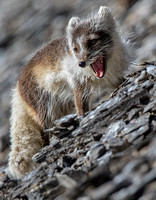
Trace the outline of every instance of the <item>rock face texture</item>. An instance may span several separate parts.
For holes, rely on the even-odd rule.
[[[155,149],[156,143],[156,139],[155,135],[156,129],[156,66],[151,63],[144,66],[138,71],[128,76],[123,84],[113,93],[111,98],[100,105],[89,113],[82,119],[77,119],[75,115],[66,116],[56,121],[56,126],[51,129],[45,130],[45,134],[51,134],[50,145],[43,148],[33,157],[33,161],[39,164],[38,168],[25,176],[22,180],[18,181],[8,179],[5,169],[0,173],[1,193],[7,199],[13,199],[17,198],[28,199],[85,199],[87,200],[110,199],[114,200],[147,199],[156,199],[156,153]]]
[[[43,4],[43,1],[38,1],[2,0],[1,4],[0,21],[0,94],[1,118],[0,127],[0,199],[43,199],[68,200],[72,199],[83,200],[101,200],[105,199],[116,200],[129,200],[133,199],[146,200],[152,200],[156,199],[156,153],[155,149],[156,143],[156,64],[156,29],[156,5],[154,0],[134,0],[104,1],[100,0],[72,1],[73,0],[56,1],[46,0]],[[135,52],[138,63],[145,63],[139,65],[137,71],[128,75],[122,85],[114,91],[110,99],[102,103],[89,113],[82,119],[77,119],[76,115],[70,115],[56,121],[56,126],[44,131],[51,137],[50,144],[39,151],[33,158],[33,162],[38,163],[38,168],[25,176],[22,180],[14,180],[9,178],[7,174],[7,158],[9,142],[9,112],[10,90],[14,85],[19,73],[26,62],[39,47],[42,44],[57,36],[62,35],[69,18],[74,15],[84,16],[89,13],[92,9],[97,9],[104,4],[110,6],[114,14],[127,31],[131,41],[135,43]]]

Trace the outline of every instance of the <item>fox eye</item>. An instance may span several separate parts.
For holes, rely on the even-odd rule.
[[[76,47],[75,46],[73,50],[75,50],[73,51],[77,53],[78,52],[78,48]]]
[[[88,47],[92,47],[93,45],[97,43],[98,39],[91,39],[93,40],[89,40],[88,43]]]
[[[99,40],[96,39],[92,39],[94,40],[90,40],[90,44],[93,45]]]

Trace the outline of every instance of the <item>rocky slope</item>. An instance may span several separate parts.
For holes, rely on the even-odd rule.
[[[20,181],[12,180],[8,179],[6,167],[9,141],[9,113],[10,89],[14,86],[19,73],[26,62],[43,43],[47,43],[51,39],[57,36],[62,35],[69,18],[74,15],[82,16],[104,4],[103,0],[92,1],[94,0],[78,1],[67,0],[59,1],[39,1],[1,0],[0,25],[0,94],[1,117],[0,126],[0,164],[2,167],[0,171],[0,198],[5,199],[87,199],[150,199],[152,200],[156,198],[156,172],[155,153],[154,148],[156,144],[156,139],[154,135],[156,124],[156,103],[155,99],[156,93],[156,68],[154,62],[148,62],[156,59],[156,5],[154,0],[105,1],[106,4],[112,7],[112,11],[126,31],[130,37],[131,41],[135,43],[137,62],[141,63],[147,62],[139,71],[130,75],[123,84],[114,93],[111,98],[92,111],[81,121],[77,120],[75,115],[56,122],[56,127],[51,130],[46,130],[44,134],[50,134],[52,138],[51,143],[35,155],[33,161],[39,163],[39,168],[27,175]]]
[[[94,200],[107,199],[115,200],[146,199],[154,200],[156,197],[156,150],[155,152],[156,141],[156,66],[151,63],[145,65],[142,69],[126,78],[126,81],[113,93],[111,98],[100,105],[89,113],[83,119],[78,120],[75,115],[70,115],[62,118],[56,121],[56,126],[51,129],[45,130],[45,134],[50,134],[51,138],[50,145],[43,148],[33,157],[33,161],[40,164],[38,168],[25,176],[21,181],[10,180],[7,175],[7,170],[3,170],[0,175],[0,186],[1,190],[0,194],[7,199],[62,199]]]

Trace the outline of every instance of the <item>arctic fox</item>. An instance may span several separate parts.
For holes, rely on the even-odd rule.
[[[42,49],[30,60],[21,73],[16,87],[13,91],[12,100],[12,112],[10,121],[11,125],[11,151],[9,157],[9,169],[12,176],[17,179],[22,177],[26,173],[35,168],[35,164],[32,161],[32,157],[44,144],[44,137],[43,130],[52,127],[55,120],[67,114],[76,112],[78,116],[83,116],[85,112],[89,110],[90,103],[92,98],[96,97],[96,91],[106,91],[108,95],[120,84],[123,78],[125,71],[128,70],[130,63],[128,52],[128,48],[121,38],[117,28],[116,23],[111,14],[110,9],[102,5],[97,13],[86,19],[80,19],[77,17],[72,17],[67,25],[65,37],[54,40]]]

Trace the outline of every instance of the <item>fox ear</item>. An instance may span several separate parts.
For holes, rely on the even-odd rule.
[[[105,6],[101,6],[98,12],[99,17],[102,18],[107,18],[111,13],[110,9],[109,8]]]
[[[77,17],[73,17],[69,20],[68,27],[68,28],[72,29],[70,28],[75,28],[76,26],[80,21],[81,20]]]

